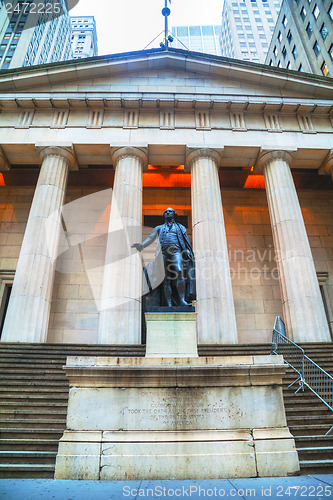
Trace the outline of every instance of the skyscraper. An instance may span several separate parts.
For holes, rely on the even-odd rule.
[[[188,49],[193,51],[206,53],[210,54],[221,55],[221,50],[219,41],[220,31],[221,30],[220,26],[206,25],[201,26],[176,26],[172,28],[172,32],[174,39],[172,46],[173,48]]]
[[[93,16],[79,16],[70,18],[72,31],[71,41],[74,59],[80,59],[88,57],[96,56],[98,55],[97,38],[96,24],[95,20]]]
[[[222,55],[227,57],[249,61],[264,63],[265,59],[278,16],[281,4],[280,0],[225,0],[222,14],[221,45]]]
[[[333,77],[333,5],[332,0],[316,0],[310,3],[309,0],[295,0],[291,2],[284,0],[282,4],[279,16],[266,59],[267,64],[279,67]]]
[[[66,0],[60,0],[54,4],[43,2],[36,4],[19,0],[15,0],[2,5],[0,13],[0,69],[7,69],[72,59],[72,51],[70,41],[71,28]],[[52,12],[49,11],[52,4]]]

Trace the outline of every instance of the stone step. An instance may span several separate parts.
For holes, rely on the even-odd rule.
[[[305,461],[316,460],[321,459],[319,460],[324,460],[329,459],[333,460],[333,446],[319,446],[317,447],[304,447],[298,448],[297,446],[297,451],[299,456],[299,460]]]
[[[66,419],[67,413],[67,409],[61,408],[57,409],[51,408],[46,410],[36,409],[22,409],[18,410],[14,409],[4,409],[0,410],[0,421],[17,421],[17,419],[29,419],[33,420],[41,418],[52,419]]]
[[[300,465],[301,473],[308,474],[332,474],[333,472],[333,459],[325,459],[323,460],[302,460],[300,461]]]
[[[51,388],[45,387],[39,387],[37,392],[35,388],[27,385],[21,386],[19,384],[15,384],[12,386],[9,385],[5,387],[1,387],[0,392],[0,397],[5,397],[3,396],[10,394],[14,394],[16,398],[22,395],[24,397],[25,395],[30,396],[45,395],[50,394],[67,395],[68,397],[69,385],[66,386],[62,384],[60,386]]]
[[[54,465],[57,452],[45,451],[0,451],[0,464],[49,464]]]
[[[17,411],[23,410],[31,412],[30,411],[38,408],[38,411],[43,412],[47,410],[53,410],[58,412],[58,408],[60,410],[64,410],[67,414],[67,408],[68,404],[66,400],[65,402],[59,401],[55,402],[51,399],[48,401],[38,399],[34,400],[29,399],[25,399],[16,402],[10,401],[11,402],[4,401],[0,401],[0,413],[4,411],[11,411],[17,413]]]
[[[66,418],[60,419],[61,418],[56,419],[48,418],[37,418],[33,419],[29,418],[16,418],[12,420],[0,417],[0,427],[12,428],[21,427],[21,428],[26,426],[28,428],[47,429],[51,428],[56,429],[65,429],[66,425]]]
[[[286,412],[287,418],[292,415],[298,416],[299,415],[318,415],[316,416],[324,415],[327,413],[332,415],[333,418],[333,416],[332,411],[327,407],[323,404],[322,406],[317,406],[313,404],[312,406],[308,404],[309,405],[290,406],[286,406]]]
[[[2,380],[2,384],[7,387],[23,385],[31,387],[41,387],[43,386],[51,388],[54,386],[61,387],[63,388],[67,386],[68,389],[69,385],[68,380],[52,380],[52,377],[47,379],[39,380],[38,379],[32,380],[27,377],[23,380],[18,377],[17,379],[10,378]]]
[[[57,452],[59,443],[58,439],[39,439],[0,439],[0,450],[3,451],[48,451]]]
[[[333,425],[333,413],[330,411],[327,415],[325,414],[319,415],[321,416],[315,415],[311,415],[307,414],[305,415],[287,415],[287,419],[288,425],[292,425],[294,422],[295,424],[298,422],[303,422],[307,425],[311,425],[312,422],[315,423],[319,420],[323,423],[327,423],[327,425]]]
[[[63,429],[53,428],[52,429],[51,424],[47,429],[43,428],[39,428],[19,427],[10,427],[0,426],[0,434],[2,439],[41,439],[45,440],[50,439],[55,439],[59,440],[63,433]]]
[[[324,436],[328,431],[330,428],[332,424],[328,423],[312,423],[311,425],[305,424],[292,424],[292,425],[288,423],[288,426],[291,433],[295,436],[316,436],[314,435]]]
[[[0,478],[27,478],[31,479],[38,478],[52,478],[53,480],[54,475],[55,465],[47,464],[0,464]]]
[[[307,448],[314,447],[316,448],[320,446],[325,447],[330,446],[328,447],[333,446],[333,430],[329,435],[325,436],[325,435],[318,436],[320,435],[300,435],[295,437],[295,443],[297,448]],[[326,429],[327,433],[328,429]]]

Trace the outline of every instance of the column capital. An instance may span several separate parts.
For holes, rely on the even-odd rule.
[[[188,147],[186,150],[185,170],[189,171],[191,169],[192,165],[195,160],[200,159],[207,158],[212,159],[215,161],[217,168],[220,165],[223,151],[223,148],[218,148],[218,150],[214,148],[204,147],[200,147],[196,148],[192,147]]]
[[[42,161],[49,156],[58,156],[64,158],[67,162],[70,170],[78,170],[78,166],[74,150],[72,146],[51,146],[37,145],[36,143],[36,149],[39,150]]]
[[[324,174],[331,175],[333,181],[333,149],[331,149],[328,153],[320,168],[319,169],[319,174]]]
[[[10,165],[6,156],[4,152],[0,146],[0,172],[2,171],[6,171],[10,170]]]
[[[148,148],[146,147],[124,146],[116,148],[111,146],[111,152],[113,165],[115,165],[120,159],[128,157],[134,157],[140,160],[144,170],[148,169]]]
[[[292,159],[292,153],[296,152],[296,149],[272,150],[265,150],[261,149],[255,163],[254,173],[263,173],[265,168],[267,164],[274,160],[282,160],[286,162],[290,166]]]

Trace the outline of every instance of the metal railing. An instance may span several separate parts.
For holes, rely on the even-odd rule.
[[[304,391],[304,385],[310,390],[333,412],[333,377],[324,370],[306,355],[303,349],[295,343],[286,337],[284,323],[280,317],[276,317],[273,332],[271,354],[283,355],[285,361],[293,370],[297,372],[298,376],[295,381],[291,383],[288,388],[298,382],[299,386],[295,393],[301,390]],[[333,430],[332,426],[325,435],[327,435]]]

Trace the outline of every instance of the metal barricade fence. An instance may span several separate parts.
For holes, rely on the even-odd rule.
[[[308,387],[332,412],[333,410],[333,377],[324,370],[306,355],[303,349],[295,343],[286,337],[284,323],[280,317],[276,317],[273,332],[271,354],[283,355],[284,360],[298,375],[295,381],[290,384],[289,387],[298,382],[299,386],[295,393],[302,389],[304,392],[304,386]],[[327,435],[333,430],[332,426],[325,435]]]

